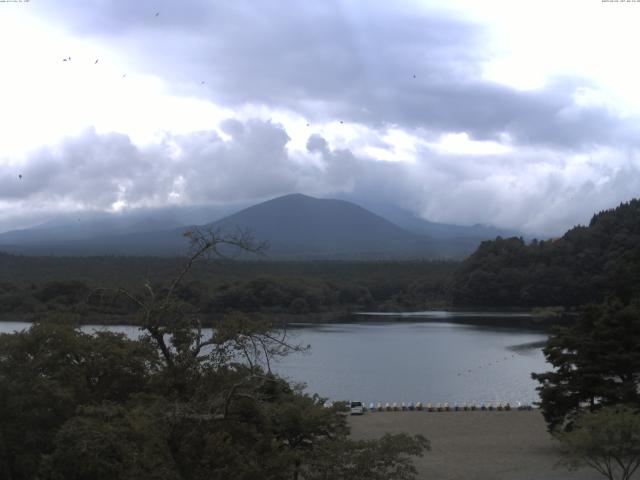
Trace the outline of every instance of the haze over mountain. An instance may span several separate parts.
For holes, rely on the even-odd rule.
[[[34,228],[0,233],[0,248],[8,252],[31,254],[78,255],[112,254],[125,255],[174,255],[184,253],[187,242],[182,235],[189,225],[202,224],[228,232],[240,229],[249,229],[257,240],[269,242],[268,258],[326,259],[427,258],[458,258],[471,254],[482,240],[493,238],[503,232],[491,227],[474,226],[468,227],[435,223],[420,219],[397,207],[387,206],[385,211],[402,226],[346,200],[318,199],[299,193],[276,198],[244,209],[218,220],[213,216],[223,211],[185,209],[183,219],[202,218],[202,214],[210,214],[209,221],[182,222],[178,210],[164,210],[137,212],[127,215],[98,216],[94,218],[52,222]]]
[[[362,206],[375,213],[392,222],[406,230],[436,239],[471,239],[480,241],[495,238],[499,236],[506,237],[517,236],[521,236],[521,233],[514,230],[503,229],[490,225],[477,223],[473,225],[460,225],[443,223],[426,220],[407,210],[392,204],[384,203],[361,203]]]
[[[103,212],[94,212],[80,213],[73,215],[58,215],[45,222],[36,225],[32,227],[7,231],[0,234],[0,245],[27,245],[38,244],[43,245],[62,242],[69,242],[119,234],[125,234],[166,230],[188,225],[205,224],[222,218],[248,205],[244,204],[220,205],[179,206],[151,209],[138,209],[113,213]]]

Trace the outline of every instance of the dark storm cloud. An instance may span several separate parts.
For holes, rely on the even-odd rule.
[[[540,90],[520,91],[481,79],[482,63],[490,57],[485,33],[479,25],[402,3],[370,2],[268,0],[239,2],[171,1],[106,2],[92,1],[51,2],[39,8],[74,32],[103,39],[136,63],[141,69],[163,77],[176,92],[203,95],[228,106],[256,103],[294,111],[316,121],[341,120],[362,123],[377,128],[392,124],[405,128],[421,127],[436,132],[466,132],[475,139],[495,139],[506,132],[517,145],[539,144],[577,150],[603,144],[636,145],[640,131],[602,106],[576,107],[573,96],[578,88],[591,86],[582,78],[557,78]]]

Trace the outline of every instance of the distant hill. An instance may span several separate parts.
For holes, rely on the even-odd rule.
[[[174,229],[186,225],[201,224],[216,220],[236,211],[240,207],[232,206],[180,206],[150,209],[138,209],[130,211],[113,213],[105,212],[85,212],[72,215],[58,215],[43,223],[32,227],[0,233],[0,250],[2,246],[43,247],[59,246],[64,243],[99,238],[99,237]]]
[[[430,236],[404,228],[354,203],[342,200],[320,199],[294,193],[249,207],[206,225],[226,231],[239,229],[251,229],[256,239],[270,243],[267,254],[270,259],[371,259],[462,258],[474,251],[482,240],[490,238],[494,231],[483,227],[466,227],[432,223],[416,218],[413,227],[426,225],[434,235]],[[15,253],[39,255],[177,255],[185,252],[187,244],[182,234],[193,222],[182,221],[178,211],[159,211],[153,212],[140,212],[135,215],[116,215],[60,220],[32,228],[0,234],[0,250]],[[184,216],[184,220],[195,217],[202,219],[201,210],[198,215]]]
[[[47,245],[91,239],[101,236],[108,232],[110,235],[163,230],[180,227],[181,223],[170,220],[162,220],[154,218],[139,219],[108,218],[94,219],[89,220],[78,218],[75,222],[71,221],[52,224],[44,224],[28,229],[14,230],[0,234],[0,245]]]
[[[503,237],[522,236],[518,231],[498,228],[491,225],[475,224],[470,226],[433,222],[423,219],[411,212],[391,204],[365,204],[366,208],[392,222],[406,230],[415,233],[428,236],[434,239],[446,240],[459,239],[469,239],[473,245],[473,250],[475,250],[481,241],[495,238],[499,236]]]
[[[483,242],[475,253],[465,260],[456,274],[453,284],[453,302],[458,305],[479,306],[576,306],[592,302],[600,302],[609,294],[625,300],[640,294],[640,200],[636,199],[614,208],[594,215],[588,226],[578,226],[565,233],[561,238],[545,241],[535,241],[528,244],[518,238],[499,239]]]
[[[406,231],[394,224],[352,203],[343,201],[318,199],[299,194],[293,194],[267,201],[242,210],[221,220],[208,224],[212,228],[232,232],[238,229],[250,229],[256,239],[270,243],[267,253],[269,258],[331,259],[414,258],[434,257],[440,254],[428,238]],[[113,254],[142,255],[177,255],[185,252],[187,243],[182,234],[188,227],[118,233],[117,229],[104,229],[101,234],[83,238],[81,229],[75,228],[75,237],[65,239],[57,233],[65,226],[12,232],[0,235],[0,244],[4,244],[3,249],[15,253],[78,255]],[[51,235],[47,240],[46,233]]]
[[[300,194],[293,194],[274,199],[248,208],[214,223],[214,227],[229,231],[239,228],[249,228],[257,238],[269,242],[268,255],[273,257],[346,258],[434,257],[434,242],[427,238],[407,231],[379,216],[353,203],[340,200],[318,199]]]

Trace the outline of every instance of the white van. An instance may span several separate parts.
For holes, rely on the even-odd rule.
[[[364,412],[364,407],[362,402],[358,401],[351,401],[350,404],[350,414],[353,415],[362,415]]]

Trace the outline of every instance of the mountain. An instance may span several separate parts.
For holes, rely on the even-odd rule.
[[[461,258],[473,252],[480,242],[496,232],[476,227],[463,227],[427,222],[404,212],[404,224],[413,228],[405,228],[347,200],[319,199],[299,194],[293,194],[277,198],[246,208],[223,218],[220,210],[210,210],[209,222],[202,221],[207,211],[190,212],[186,208],[181,209],[130,212],[126,214],[97,215],[72,219],[59,219],[33,228],[8,232],[0,234],[0,249],[8,252],[36,255],[177,255],[185,252],[187,244],[182,234],[190,225],[199,224],[229,232],[239,228],[251,230],[256,239],[271,244],[267,254],[272,259],[399,259],[418,258]],[[187,222],[188,218],[201,221]],[[433,235],[423,235],[427,230]],[[396,212],[395,218],[402,217]]]
[[[239,206],[235,204],[222,206],[179,206],[150,209],[137,209],[129,211],[113,213],[103,212],[85,212],[74,215],[58,215],[45,222],[29,228],[8,231],[0,234],[0,249],[4,246],[19,246],[37,249],[45,249],[55,245],[58,249],[63,244],[114,236],[175,229],[186,225],[203,224],[219,219],[238,210]]]
[[[476,243],[472,251],[477,247],[480,241],[489,239],[493,239],[499,236],[504,237],[521,236],[520,233],[514,230],[502,229],[491,225],[475,224],[470,226],[433,222],[423,219],[411,212],[392,204],[366,203],[363,205],[371,211],[381,216],[408,231],[422,235],[428,236],[434,239],[448,240],[457,239],[469,239]]]
[[[465,260],[456,274],[453,283],[453,303],[463,306],[521,307],[544,306],[560,306],[573,307],[592,302],[600,302],[611,295],[625,301],[640,296],[640,200],[635,199],[614,209],[603,211],[593,216],[588,226],[577,226],[566,232],[562,237],[545,241],[534,241],[527,245],[522,239],[512,238],[483,242],[475,253]]]
[[[38,225],[28,229],[14,230],[0,234],[0,245],[32,245],[68,242],[91,239],[103,235],[107,232],[111,234],[123,234],[159,230],[179,227],[181,223],[171,220],[163,220],[155,218],[146,218],[141,220],[126,218],[112,218],[106,217],[98,219],[85,219],[77,218],[76,222],[70,221],[52,224],[48,223]]]
[[[351,202],[329,199],[318,199],[300,194],[294,194],[277,198],[248,208],[212,224],[212,226],[227,231],[246,228],[250,229],[257,238],[270,242],[269,256],[279,257],[354,258],[424,257],[433,256],[433,243],[430,239],[407,231],[379,216]]]

